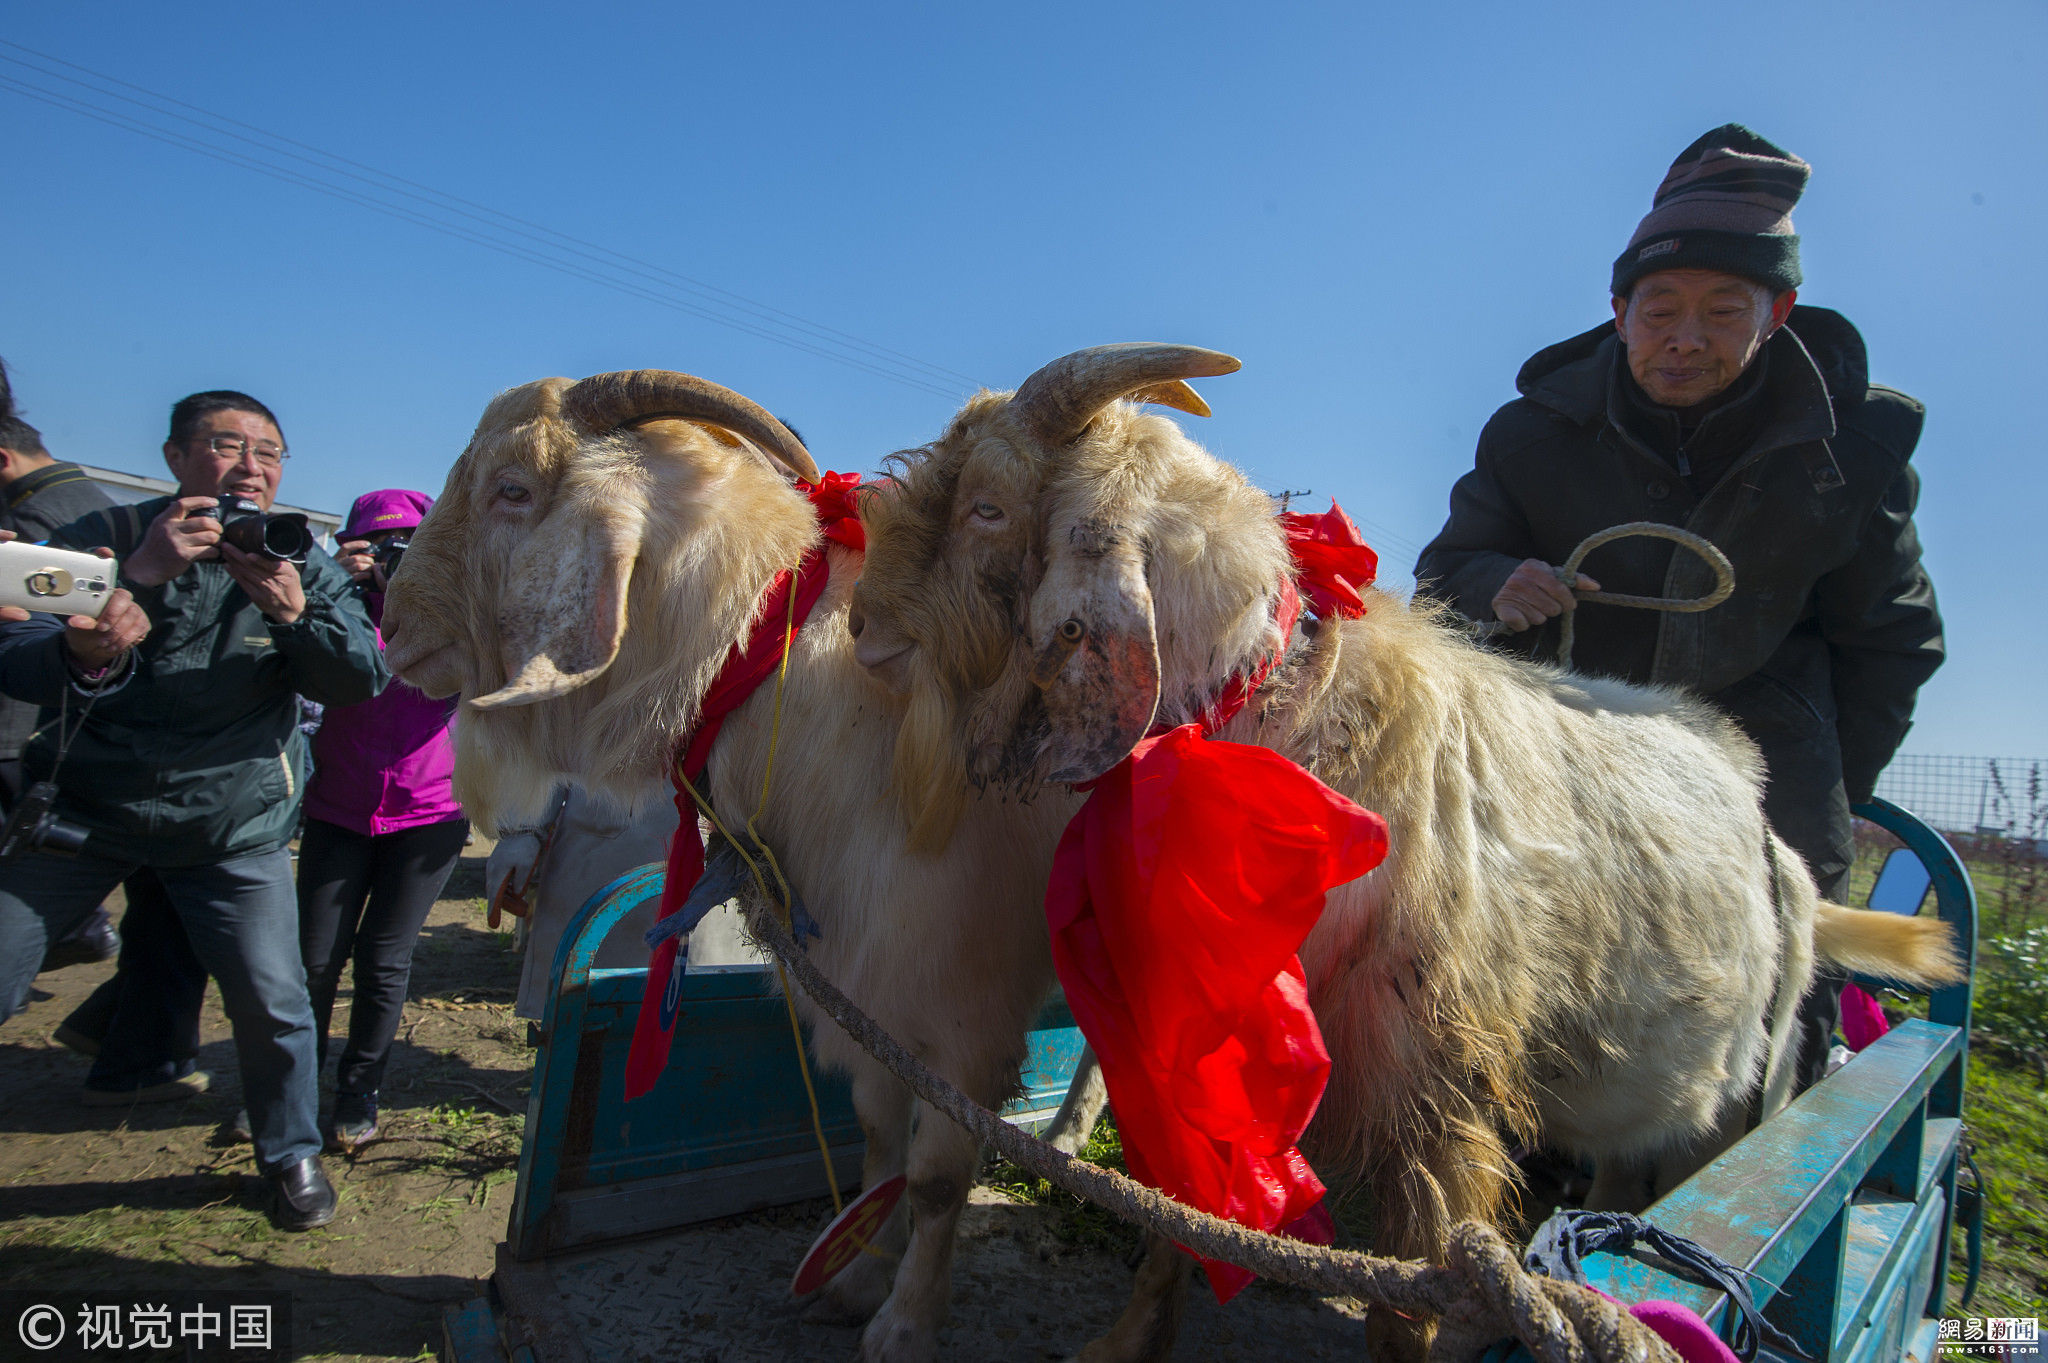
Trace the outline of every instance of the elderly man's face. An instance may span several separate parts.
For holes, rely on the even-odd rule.
[[[248,498],[267,511],[273,503],[281,477],[285,451],[278,427],[260,414],[231,410],[208,413],[183,445],[166,442],[163,448],[166,461],[179,483],[180,496],[240,496]]]
[[[1733,275],[1700,269],[1677,269],[1650,274],[1637,282],[1628,299],[1613,299],[1617,329],[1625,345],[1631,373],[1646,393],[1660,405],[1689,408],[1728,389],[1753,360],[1758,350],[1788,315],[1796,295],[1789,291],[1774,298],[1765,287]]]

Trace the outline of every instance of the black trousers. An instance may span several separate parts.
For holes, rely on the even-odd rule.
[[[144,868],[124,881],[128,906],[120,925],[121,948],[116,973],[103,983],[64,1020],[67,1027],[102,1044],[86,1086],[111,1091],[143,1087],[173,1079],[190,1071],[199,1047],[200,1016],[208,977],[156,873]]]
[[[459,819],[378,835],[361,834],[317,819],[307,819],[301,843],[298,883],[301,947],[323,1066],[334,1002],[342,972],[353,961],[354,995],[346,1045],[338,1065],[337,1091],[369,1094],[379,1089],[407,995],[414,947],[431,907],[451,874],[468,834],[467,819]]]

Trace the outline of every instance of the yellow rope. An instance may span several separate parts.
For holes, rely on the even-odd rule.
[[[764,811],[771,791],[782,713],[782,700],[794,634],[798,579],[793,574],[789,589],[784,642],[777,670],[768,751],[757,807],[745,825],[752,843],[760,849],[782,895],[779,900],[769,891],[765,875],[748,850],[725,826],[714,809],[683,772],[677,774],[702,813],[735,850],[746,865],[763,900],[774,909],[781,926],[795,938],[792,907],[795,898],[772,850],[758,832],[757,821]],[[825,1168],[828,1190],[837,1216],[845,1211],[822,1122],[822,1117],[784,964],[777,958],[776,969],[809,1106],[812,1128]],[[883,1258],[894,1258],[855,1235],[855,1242],[863,1252]]]

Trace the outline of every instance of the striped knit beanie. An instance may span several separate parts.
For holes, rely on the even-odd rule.
[[[1796,288],[1801,281],[1798,240],[1789,215],[1806,187],[1810,164],[1738,124],[1729,123],[1704,134],[1678,156],[1654,196],[1652,211],[1643,219],[1613,267],[1611,293],[1625,299],[1639,278],[1657,271],[1685,268],[1715,270],[1752,280],[1778,293]]]

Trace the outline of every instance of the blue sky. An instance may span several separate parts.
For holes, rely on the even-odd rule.
[[[2048,720],[2033,701],[2048,653],[2033,605],[2044,496],[2038,371],[2048,194],[2048,86],[2038,73],[2048,14],[2039,4],[1665,6],[605,6],[145,6],[11,6],[0,49],[0,131],[10,191],[0,218],[0,345],[28,414],[60,455],[155,474],[168,404],[196,388],[243,387],[277,408],[293,448],[284,499],[334,509],[373,486],[437,487],[492,393],[536,377],[638,367],[685,368],[754,396],[800,427],[825,467],[872,471],[886,452],[931,438],[973,383],[1010,387],[1043,361],[1086,344],[1131,339],[1194,341],[1242,356],[1243,372],[1202,385],[1217,413],[1197,434],[1268,487],[1336,495],[1365,525],[1397,582],[1441,522],[1448,490],[1527,354],[1603,319],[1607,270],[1673,155],[1706,127],[1740,119],[1812,161],[1815,177],[1799,210],[1809,301],[1845,311],[1866,335],[1874,377],[1926,400],[1921,528],[1948,622],[1951,661],[1926,690],[1907,752],[2048,756]],[[625,293],[45,102],[10,84],[30,86],[628,284]],[[425,204],[299,161],[258,129],[457,198]],[[239,122],[252,144],[171,120],[160,100],[34,56],[24,47]],[[735,330],[664,270],[761,306]],[[547,232],[623,254],[604,264]]]

